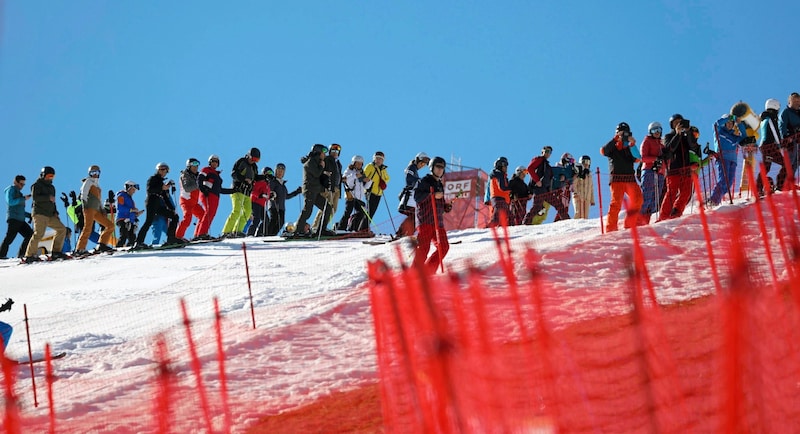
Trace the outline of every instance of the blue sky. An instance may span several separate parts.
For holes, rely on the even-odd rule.
[[[333,1],[137,2],[3,1],[0,40],[0,138],[5,164],[0,167],[0,185],[7,186],[18,172],[34,180],[43,165],[55,166],[57,190],[77,190],[91,163],[102,166],[101,187],[117,191],[128,178],[144,184],[158,161],[169,162],[174,178],[190,156],[205,162],[209,154],[220,154],[226,182],[231,164],[254,145],[262,150],[262,166],[286,162],[290,189],[301,182],[300,158],[316,143],[341,143],[345,160],[357,153],[369,158],[377,150],[385,151],[390,169],[389,206],[395,210],[403,169],[416,152],[460,158],[463,165],[488,169],[499,155],[508,157],[512,167],[524,165],[546,145],[554,146],[554,154],[591,155],[595,167],[607,172],[607,161],[597,153],[620,121],[627,121],[640,141],[650,121],[666,122],[672,113],[681,113],[701,129],[701,142],[710,141],[711,122],[741,99],[760,113],[767,98],[777,98],[784,107],[788,93],[799,90],[796,36],[800,4],[793,2],[622,1],[618,2]],[[231,206],[225,196],[211,233],[219,232]],[[297,219],[299,200],[288,203],[287,220]],[[389,220],[385,206],[381,206],[376,222]],[[143,205],[144,193],[134,196]]]

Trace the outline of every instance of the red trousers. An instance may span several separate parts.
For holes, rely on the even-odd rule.
[[[200,198],[205,209],[205,213],[199,223],[194,236],[207,235],[218,208],[219,202],[219,196],[211,193],[207,195],[201,194]]]
[[[610,232],[618,230],[618,215],[623,205],[624,195],[628,195],[628,200],[624,225],[625,228],[629,228],[637,224],[639,212],[643,202],[643,196],[639,185],[635,182],[613,182],[610,184],[611,192],[611,201],[607,217],[606,231]]]
[[[427,272],[434,274],[439,267],[444,257],[447,253],[449,249],[449,245],[446,232],[444,228],[438,228],[438,232],[431,223],[418,226],[418,234],[417,243],[414,260],[413,262],[414,266],[423,265]],[[436,244],[436,249],[429,258],[428,255],[432,242]]]
[[[198,231],[200,227],[199,224],[203,217],[205,212],[199,201],[201,194],[199,189],[190,193],[190,198],[187,199],[181,196],[179,200],[183,214],[183,218],[178,226],[176,233],[176,238],[184,238],[185,233],[191,223],[193,215],[198,219],[198,225],[195,229],[194,236],[199,235]]]

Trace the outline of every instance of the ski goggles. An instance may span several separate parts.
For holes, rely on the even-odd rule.
[[[661,127],[656,127],[649,130],[650,134],[652,134],[653,135],[662,133],[663,131]]]
[[[251,157],[251,160],[255,163],[259,162],[260,161],[260,157]]]
[[[133,189],[140,190],[140,185],[138,184],[126,184],[126,189],[135,188]]]
[[[44,177],[45,180],[50,180],[54,179],[55,175],[56,174],[46,174]]]
[[[98,176],[102,173],[101,172],[100,170],[91,170],[90,172],[89,170],[89,175],[92,176]]]
[[[191,163],[190,161],[190,166],[199,167],[200,163],[199,161],[192,161]]]

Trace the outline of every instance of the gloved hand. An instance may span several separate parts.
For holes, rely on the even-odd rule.
[[[453,207],[452,203],[447,202],[447,203],[444,204],[444,211],[447,213],[451,211]]]
[[[10,311],[12,306],[14,303],[14,301],[12,299],[8,298],[6,302],[4,304],[0,305],[0,312],[6,311]]]
[[[66,193],[64,192],[63,191],[60,197],[64,204],[65,208],[69,207],[69,201]]]
[[[293,191],[293,194],[298,194],[302,192],[302,187],[297,187],[297,189]]]

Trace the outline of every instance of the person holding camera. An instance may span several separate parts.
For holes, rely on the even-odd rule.
[[[9,186],[5,189],[5,198],[7,205],[7,232],[0,248],[0,259],[7,259],[7,255],[10,245],[18,234],[22,235],[23,239],[18,251],[17,258],[23,258],[29,241],[33,234],[33,229],[26,223],[26,219],[31,219],[31,214],[25,211],[25,202],[31,198],[31,194],[23,195],[22,190],[26,183],[26,178],[22,175],[16,175],[13,184]]]
[[[789,95],[787,107],[780,113],[778,125],[782,139],[782,146],[788,150],[791,167],[791,173],[796,174],[800,160],[800,153],[798,148],[800,145],[800,94],[793,92]],[[783,167],[777,176],[777,190],[784,190],[784,184],[787,177],[787,172],[788,168]]]
[[[746,125],[742,122],[736,122],[736,116],[724,113],[714,125],[714,149],[718,170],[717,183],[708,201],[709,205],[714,206],[719,205],[723,197],[727,194],[732,198],[733,192],[731,191],[736,173],[738,152],[740,146],[756,144],[756,138],[752,136],[746,136]]]
[[[696,139],[690,130],[691,123],[688,119],[684,119],[682,115],[675,113],[669,120],[671,130],[664,138],[665,147],[660,160],[668,164],[666,180],[666,192],[662,201],[658,221],[680,217],[693,194],[692,172],[700,165],[695,161],[699,161],[700,149]]]
[[[641,188],[643,196],[643,204],[640,213],[640,224],[645,225],[650,224],[651,215],[658,212],[660,203],[665,191],[665,166],[660,158],[664,148],[662,141],[662,125],[658,122],[651,122],[648,126],[648,134],[642,142],[640,150],[642,161],[642,169]]]
[[[396,238],[412,235],[416,229],[415,214],[416,203],[413,197],[413,191],[420,179],[418,171],[429,164],[430,160],[427,154],[423,152],[419,152],[409,164],[405,170],[405,185],[398,198],[400,202],[398,211],[406,217],[399,226],[396,234]]]
[[[170,195],[170,191],[176,187],[174,181],[165,178],[169,171],[169,166],[163,162],[159,162],[156,166],[156,173],[149,178],[146,185],[146,190],[147,196],[145,200],[146,212],[146,219],[139,231],[136,242],[131,250],[140,250],[151,248],[144,243],[147,233],[157,216],[162,216],[169,220],[167,231],[167,236],[166,245],[183,244],[186,242],[176,237],[176,231],[179,219],[171,200]]]
[[[617,125],[615,135],[606,145],[601,148],[601,154],[609,159],[611,199],[606,224],[606,232],[612,232],[618,230],[618,216],[623,204],[624,196],[627,195],[629,200],[627,206],[624,228],[629,228],[638,224],[639,214],[643,201],[642,192],[636,181],[634,164],[639,161],[638,152],[636,148],[636,142],[627,123],[622,122]]]

